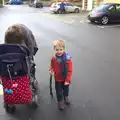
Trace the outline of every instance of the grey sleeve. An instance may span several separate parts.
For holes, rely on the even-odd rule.
[[[33,43],[33,50],[34,48],[33,54],[35,55],[38,50],[38,47],[34,36],[32,32],[33,31],[30,31],[31,39]]]
[[[31,30],[26,27],[27,26],[21,25],[22,29],[23,27],[22,31],[24,35],[25,39],[25,41],[24,41],[26,45],[30,50],[32,55],[34,55],[35,52],[34,51],[35,48],[39,49],[38,48],[38,47],[34,36]]]
[[[33,56],[34,55],[35,55],[38,50],[38,47],[34,36],[31,30],[28,30],[27,33],[27,37],[26,44],[31,51]]]

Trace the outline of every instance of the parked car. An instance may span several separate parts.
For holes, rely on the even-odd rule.
[[[90,12],[89,12],[88,16],[88,20],[90,20],[92,22],[96,22],[96,21],[104,25],[108,24],[110,22],[120,22],[120,4],[112,3],[105,3],[107,4],[103,4],[98,7],[97,7]]]
[[[24,3],[23,2],[22,0],[10,0],[4,4],[8,5],[7,4],[13,5],[12,4],[16,5],[20,5]]]
[[[79,13],[81,9],[80,7],[76,6],[75,6],[70,2],[64,2],[65,4],[65,12],[69,13],[72,12]],[[52,4],[50,8],[50,12],[51,11],[55,13],[61,14],[60,6],[61,2],[56,2]]]
[[[34,2],[29,4],[30,7],[41,8],[43,7],[43,4],[39,1],[41,0],[35,0]]]

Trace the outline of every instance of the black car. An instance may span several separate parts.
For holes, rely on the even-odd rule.
[[[43,8],[43,4],[39,1],[41,0],[34,0],[34,2],[30,2],[29,5],[31,7],[39,8]]]
[[[88,20],[90,20],[92,22],[96,22],[96,21],[100,23],[106,25],[104,24],[108,24],[108,22],[120,22],[120,4],[112,3],[105,3],[107,4],[103,4],[98,7],[97,7],[90,12],[89,12],[88,16]]]

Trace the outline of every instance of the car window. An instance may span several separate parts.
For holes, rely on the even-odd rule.
[[[103,4],[98,7],[94,8],[95,11],[101,11],[108,7],[108,5],[107,4]]]
[[[61,3],[56,4],[59,6],[60,6]],[[66,2],[65,5],[66,7]]]
[[[66,6],[74,6],[70,3],[66,3]]]
[[[51,5],[52,7],[56,5],[56,3],[54,3]]]
[[[116,9],[119,13],[120,11],[120,5],[116,5]]]
[[[116,10],[115,6],[113,5],[111,6],[107,9],[111,12],[115,12]]]
[[[35,0],[34,3],[35,4],[40,2],[40,0]]]

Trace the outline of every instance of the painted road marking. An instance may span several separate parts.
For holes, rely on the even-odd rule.
[[[82,19],[84,20],[80,20],[79,22],[84,23],[88,23],[90,21],[86,19]]]
[[[49,17],[51,18],[60,20],[60,21],[65,23],[70,24],[74,22],[75,21],[71,19],[67,20],[61,18],[63,17],[60,16],[47,13],[43,14],[40,15],[44,16]]]
[[[65,23],[71,24],[76,21],[73,20],[60,20]]]
[[[68,19],[63,16],[63,17],[60,15],[53,14],[47,13],[43,13],[45,14],[41,13],[42,16],[51,17],[49,18],[57,19],[65,23],[71,24],[77,22],[84,23],[88,23],[89,21],[87,18],[86,20],[84,15],[84,17],[79,17],[84,19],[79,20],[81,19],[77,19],[71,18],[68,16]]]
[[[3,95],[3,88],[1,84],[0,85],[0,95]]]
[[[60,18],[62,16],[55,15],[51,13],[52,14],[48,13],[39,13],[43,16],[46,16],[52,18]]]
[[[97,25],[98,28],[104,28],[106,27],[102,26]]]
[[[116,27],[120,27],[120,25],[107,25],[103,26],[97,25],[98,28],[111,28]]]

